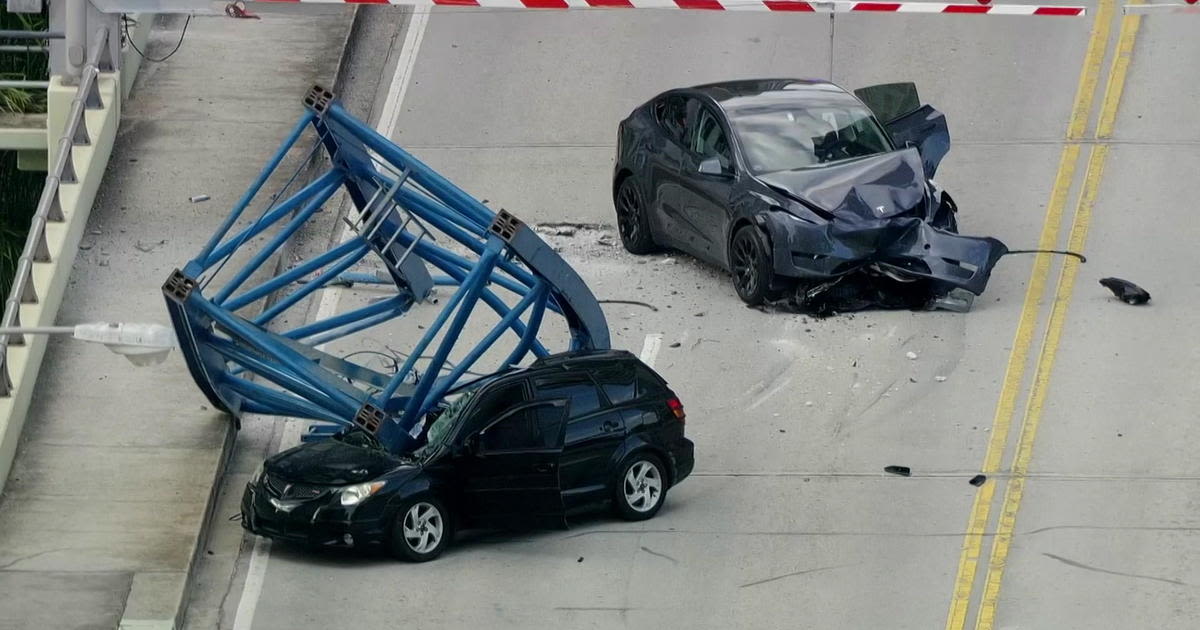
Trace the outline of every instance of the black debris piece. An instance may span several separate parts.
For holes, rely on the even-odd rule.
[[[1141,305],[1147,303],[1151,297],[1149,293],[1138,285],[1123,279],[1112,277],[1100,279],[1099,283],[1110,290],[1117,298],[1126,303],[1132,305]]]
[[[669,344],[670,349],[671,348],[677,348],[681,346],[681,342],[676,342]]]
[[[970,485],[977,487],[981,486],[987,481],[987,477],[982,474],[977,474],[969,480]]]
[[[906,477],[911,476],[911,469],[906,466],[889,465],[884,468],[884,472]]]
[[[625,304],[629,305],[642,306],[650,309],[651,311],[656,312],[659,310],[656,306],[645,302],[633,300],[625,300],[611,299],[609,300],[598,300],[598,303],[603,304]]]
[[[584,559],[582,556],[578,558],[577,563],[582,563]]]

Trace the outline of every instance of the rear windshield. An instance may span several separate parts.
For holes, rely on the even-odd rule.
[[[873,155],[891,150],[887,137],[866,108],[845,100],[823,104],[799,103],[774,103],[739,107],[729,113],[731,124],[741,144],[750,171],[759,174],[813,167],[828,163]]]

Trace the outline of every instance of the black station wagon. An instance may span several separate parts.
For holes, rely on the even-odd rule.
[[[389,454],[361,429],[351,429],[328,439],[306,443],[270,457],[247,485],[242,502],[242,525],[256,534],[316,546],[387,546],[395,556],[412,561],[429,561],[442,553],[458,529],[477,527],[566,527],[566,517],[610,505],[624,519],[641,520],[654,516],[663,504],[667,490],[693,471],[694,444],[684,436],[685,410],[677,397],[662,378],[627,351],[566,353],[544,358],[525,368],[508,370],[464,384],[448,394],[442,404],[424,419],[422,445],[406,455]]]

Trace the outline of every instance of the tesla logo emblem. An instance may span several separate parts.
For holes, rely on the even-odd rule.
[[[885,213],[885,206],[881,205],[882,206],[877,206],[875,209],[877,213],[881,215]]]

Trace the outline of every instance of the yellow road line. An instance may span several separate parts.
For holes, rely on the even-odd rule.
[[[1040,423],[1051,376],[1080,262],[1069,257],[1062,269],[1041,352],[1035,373],[1018,443],[993,544],[975,630],[992,630],[1002,581],[1035,440]],[[1102,103],[1096,138],[1101,139],[1111,136],[1141,16],[1133,15],[1123,18],[1116,51]],[[1084,246],[1109,151],[1107,143],[1092,146],[1083,186],[1068,243],[1069,251],[1082,251]]]
[[[1101,0],[1091,32],[1067,129],[1067,144],[1063,149],[1038,245],[1038,249],[1053,249],[1057,243],[1063,211],[1074,176],[1080,150],[1077,142],[1083,137],[1094,99],[1109,34],[1115,0]],[[1036,327],[1040,300],[1049,274],[1051,258],[1049,254],[1038,254],[1034,261],[1003,383],[981,472],[987,473],[999,471]],[[946,630],[961,630],[965,626],[969,603],[996,484],[984,484],[977,492],[973,503],[961,552],[946,626]]]

